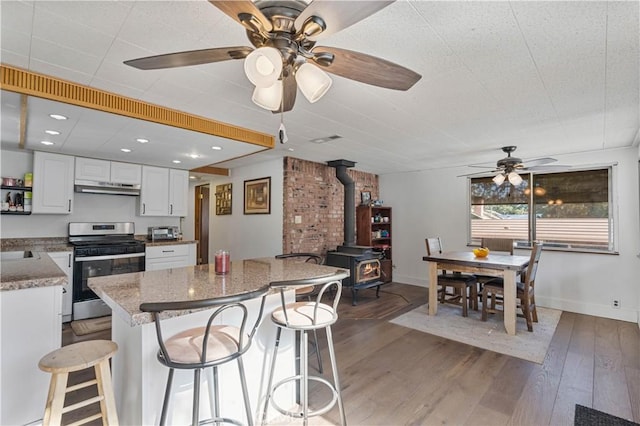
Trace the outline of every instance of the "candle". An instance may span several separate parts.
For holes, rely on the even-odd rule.
[[[229,251],[225,250],[218,250],[215,255],[215,270],[216,274],[227,274],[230,269],[230,258]]]

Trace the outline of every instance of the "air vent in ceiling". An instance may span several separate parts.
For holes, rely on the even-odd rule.
[[[310,140],[310,142],[315,143],[319,143],[317,144],[323,143],[342,138],[342,136],[338,135],[333,135],[331,136],[323,137]]]

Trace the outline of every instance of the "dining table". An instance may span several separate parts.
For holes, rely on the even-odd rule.
[[[516,279],[517,275],[525,273],[531,257],[525,256],[498,254],[490,254],[484,257],[477,257],[470,251],[451,251],[424,256],[423,261],[427,262],[429,282],[428,315],[437,315],[438,300],[437,293],[438,270],[502,277],[504,284],[503,306],[504,312],[504,325],[506,333],[510,335],[516,335],[516,316],[517,300]]]

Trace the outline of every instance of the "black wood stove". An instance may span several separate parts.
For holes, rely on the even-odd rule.
[[[350,276],[343,280],[343,286],[351,288],[352,296],[352,305],[357,305],[357,290],[362,289],[376,287],[376,296],[379,297],[380,286],[384,283],[381,278],[382,273],[380,260],[384,254],[378,251],[374,251],[372,247],[364,246],[356,246],[355,241],[355,184],[347,172],[347,168],[355,166],[355,162],[344,160],[337,160],[326,163],[331,167],[336,168],[336,175],[338,179],[344,186],[344,243],[335,250],[331,250],[327,252],[325,264],[350,270]]]

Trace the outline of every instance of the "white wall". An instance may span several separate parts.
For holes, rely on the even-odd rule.
[[[283,214],[283,159],[278,159],[244,167],[231,169],[231,176],[213,176],[202,181],[191,182],[189,199],[194,201],[195,193],[195,186],[209,182],[210,187],[210,221],[209,260],[211,264],[215,250],[226,249],[230,251],[232,260],[262,257],[271,257],[282,252]],[[244,181],[271,176],[271,214],[245,215],[243,211]],[[215,186],[232,182],[232,215],[215,215]],[[184,219],[183,234],[186,238],[194,238],[194,203],[190,202],[188,217]]]
[[[548,250],[543,252],[536,282],[536,299],[539,305],[581,313],[635,322],[640,322],[640,259],[636,256],[640,251],[639,185],[637,147],[624,149],[610,150],[564,156],[555,156],[560,164],[579,166],[618,162],[614,193],[618,207],[618,255],[561,252]],[[441,236],[446,250],[470,250],[466,245],[468,232],[467,201],[467,179],[456,176],[470,172],[465,168],[453,168],[405,173],[380,175],[381,198],[394,209],[393,235],[394,243],[394,281],[424,286],[428,285],[426,263],[421,260],[425,250],[424,238],[428,236]],[[618,310],[612,307],[612,299],[621,300],[621,306]],[[519,254],[528,255],[529,251],[523,251]]]
[[[148,226],[169,225],[179,225],[179,218],[171,217],[145,217],[137,216],[138,210],[138,197],[117,195],[90,194],[74,193],[73,213],[68,215],[36,214],[22,216],[18,215],[0,215],[0,234],[2,238],[57,237],[66,237],[68,233],[68,222],[135,222],[135,234],[146,234]],[[33,171],[33,153],[2,150],[0,174],[6,177],[23,177],[25,172]]]

